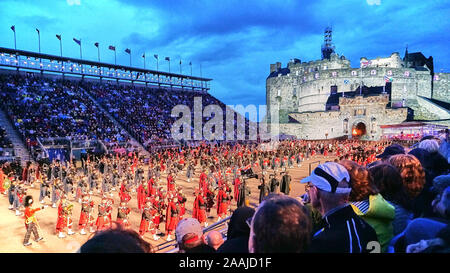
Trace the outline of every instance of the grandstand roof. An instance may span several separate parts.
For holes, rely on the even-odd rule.
[[[136,72],[145,73],[158,74],[163,76],[180,78],[185,79],[195,80],[207,82],[213,79],[180,74],[172,73],[161,71],[152,70],[129,66],[117,65],[107,63],[85,60],[74,58],[64,57],[53,55],[21,50],[12,49],[8,48],[0,47],[0,53],[10,54],[35,58],[41,59],[45,59],[63,62],[69,62],[87,65],[99,67],[103,67],[111,69],[117,69]]]

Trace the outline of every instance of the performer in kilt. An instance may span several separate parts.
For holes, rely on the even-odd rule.
[[[81,229],[80,234],[83,235],[87,234],[85,230],[85,229],[88,225],[91,233],[95,231],[94,227],[94,223],[95,217],[94,219],[93,213],[94,201],[89,198],[91,197],[87,194],[84,194],[82,198],[81,206],[81,210],[79,222],[79,229]]]
[[[38,225],[37,219],[35,215],[36,212],[42,209],[44,209],[44,205],[40,208],[36,208],[34,209],[32,208],[33,200],[32,196],[29,195],[25,197],[25,225],[26,231],[23,243],[24,246],[28,246],[32,244],[29,241],[32,232],[33,234],[36,242],[42,241],[43,237],[39,236],[38,229],[39,223]]]

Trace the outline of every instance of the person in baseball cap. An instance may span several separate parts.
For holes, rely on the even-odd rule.
[[[345,187],[339,187],[339,183],[344,180],[346,181],[348,186],[350,181],[350,177],[347,170],[341,165],[335,162],[327,162],[320,165],[311,173],[311,175],[301,180],[301,183],[310,183],[314,186],[323,191],[334,193],[350,193],[351,189],[349,186]]]
[[[314,253],[360,253],[367,252],[366,246],[371,241],[377,241],[377,236],[375,230],[367,223],[355,213],[348,200],[351,191],[350,180],[350,176],[345,167],[335,162],[327,162],[315,168],[311,175],[301,180],[301,183],[308,183],[307,192],[312,208],[320,212],[326,225],[313,236],[309,252]]]
[[[175,233],[176,238],[180,253],[214,253],[215,249],[207,245],[200,222],[194,218],[186,218],[181,220],[180,220],[176,228]]]
[[[377,155],[376,158],[378,158],[384,161],[388,159],[392,156],[398,154],[405,154],[405,150],[404,149],[401,145],[397,144],[393,144],[387,147],[386,147],[382,154]]]

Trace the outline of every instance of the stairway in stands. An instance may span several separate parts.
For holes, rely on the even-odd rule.
[[[95,104],[99,107],[112,122],[119,128],[127,133],[130,138],[130,141],[133,146],[138,147],[139,153],[146,156],[150,156],[150,154],[141,143],[134,138],[115,118],[99,103],[95,100],[89,92],[85,91],[83,93]]]
[[[9,138],[13,144],[15,156],[20,158],[22,165],[24,165],[26,161],[34,161],[22,140],[22,139],[19,134],[14,128],[3,109],[0,108],[0,126],[4,128],[5,128]]]

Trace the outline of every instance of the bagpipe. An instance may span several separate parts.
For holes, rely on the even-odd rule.
[[[63,211],[65,215],[70,215],[72,214],[74,205],[73,204],[69,204],[63,207]]]

